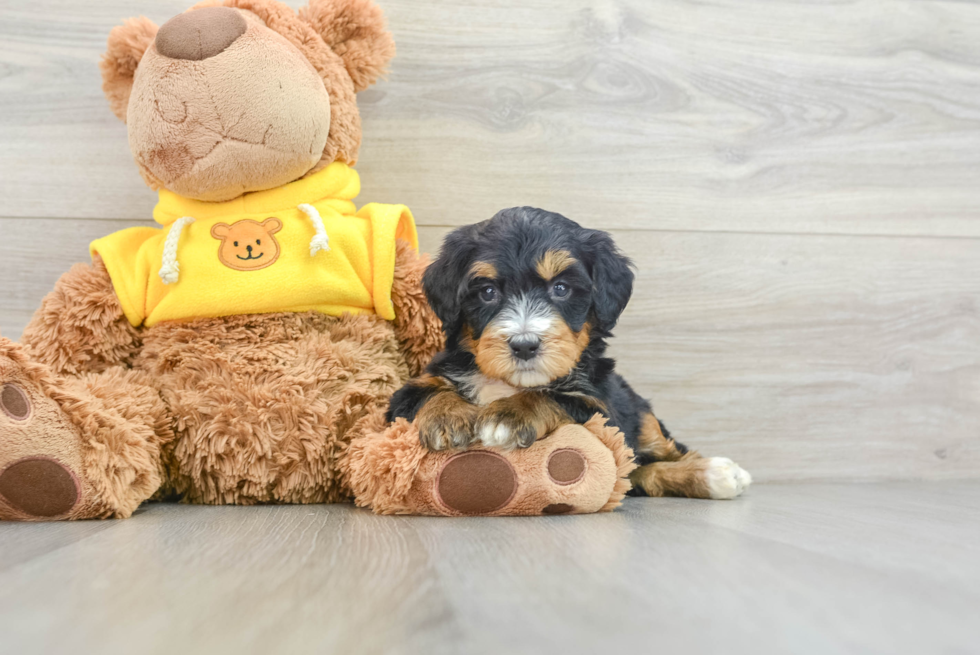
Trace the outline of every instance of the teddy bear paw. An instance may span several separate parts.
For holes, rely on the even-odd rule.
[[[79,435],[55,401],[45,395],[22,363],[0,353],[0,520],[47,520],[70,517],[82,502],[83,486],[75,472],[81,468]]]
[[[452,515],[550,515],[598,512],[608,501],[617,477],[613,454],[582,426],[568,426],[566,430],[554,434],[526,449],[492,451],[481,449],[465,451],[451,456],[442,464],[435,481],[434,490],[438,505]]]

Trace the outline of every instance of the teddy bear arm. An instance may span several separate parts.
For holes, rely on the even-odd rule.
[[[422,281],[423,273],[430,263],[427,255],[420,255],[406,242],[399,240],[397,246],[392,298],[395,310],[394,330],[408,364],[411,376],[418,376],[429,362],[444,346],[444,338],[439,320],[430,307],[423,291]]]
[[[21,341],[35,361],[48,365],[56,375],[73,375],[102,371],[113,366],[129,366],[141,344],[140,330],[129,323],[114,290],[109,274],[101,258],[96,257],[92,264],[76,264],[58,280],[53,291],[46,296],[23,333]]]

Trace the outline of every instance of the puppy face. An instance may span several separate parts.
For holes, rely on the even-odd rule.
[[[448,236],[439,259],[426,271],[425,289],[431,305],[444,324],[450,342],[472,353],[482,374],[518,387],[543,386],[570,373],[579,361],[593,334],[604,336],[611,330],[630,298],[633,276],[627,259],[618,251],[607,233],[585,229],[560,215],[529,208],[517,208],[502,211],[489,221],[459,229]]]

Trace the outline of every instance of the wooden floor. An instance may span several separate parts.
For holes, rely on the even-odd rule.
[[[448,230],[514,205],[538,205],[611,232],[638,265],[638,284],[612,347],[622,370],[681,440],[709,455],[730,455],[763,482],[736,502],[636,499],[615,515],[479,520],[380,517],[346,506],[227,508],[152,505],[128,521],[38,525],[0,523],[0,653],[28,653],[544,653],[980,653],[980,480],[980,431],[980,2],[917,0],[381,0],[400,51],[386,80],[358,96],[364,123],[361,202],[399,202],[414,209],[424,249],[433,251]],[[161,24],[194,0],[0,0],[0,333],[16,339],[45,294],[73,262],[88,260],[87,243],[123,227],[148,224],[156,195],[143,186],[129,152],[125,129],[101,95],[97,62],[111,27],[142,13]]]
[[[383,653],[822,653],[976,653],[980,608],[980,481],[899,483],[759,485],[738,501],[629,499],[622,511],[605,515],[519,519],[454,519],[376,516],[348,505],[226,508],[150,504],[128,521],[40,524],[0,524],[0,651],[7,653]]]

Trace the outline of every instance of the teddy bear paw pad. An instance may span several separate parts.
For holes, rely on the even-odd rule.
[[[436,482],[437,495],[443,505],[462,514],[473,515],[492,513],[508,505],[515,496],[518,486],[517,473],[510,462],[498,454],[486,451],[468,451],[454,456],[446,462]]]
[[[542,510],[542,515],[558,515],[571,513],[575,509],[574,506],[564,503],[556,503],[545,506]]]
[[[17,385],[8,383],[4,385],[0,389],[0,410],[13,420],[18,421],[23,421],[30,417],[31,407],[27,394]]]
[[[564,448],[555,451],[550,455],[547,466],[549,476],[556,484],[564,486],[573,484],[579,481],[584,477],[587,467],[587,462],[584,456],[573,449]]]
[[[8,465],[0,474],[0,497],[15,510],[30,517],[41,518],[51,518],[67,514],[75,507],[81,494],[77,480],[69,470],[53,459],[43,458],[25,458]]]

